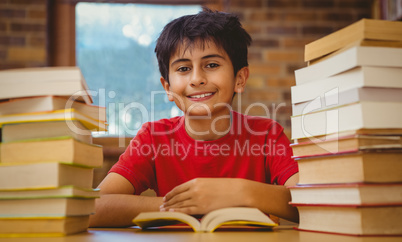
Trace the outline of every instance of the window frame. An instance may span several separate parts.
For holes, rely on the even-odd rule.
[[[76,4],[80,2],[107,3],[122,3],[153,4],[176,5],[201,5],[209,8],[215,10],[223,11],[224,7],[228,5],[228,0],[150,0],[55,0],[53,1],[48,1],[48,61],[48,66],[76,66],[76,47],[75,12]]]

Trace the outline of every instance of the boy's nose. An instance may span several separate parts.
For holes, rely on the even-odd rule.
[[[190,85],[194,87],[199,86],[205,85],[207,82],[207,81],[202,71],[196,70],[194,70],[193,73],[192,77],[191,75],[191,80]]]

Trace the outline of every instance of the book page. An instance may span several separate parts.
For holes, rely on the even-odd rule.
[[[208,214],[202,218],[201,223],[201,231],[205,231],[212,232],[217,228],[223,225],[247,225],[264,226],[273,227],[278,225],[274,222],[266,215],[259,210],[255,208],[236,207],[238,208],[225,208],[213,211]]]
[[[187,224],[192,227],[194,231],[198,231],[200,227],[199,221],[195,218],[189,215],[183,213],[177,212],[147,212],[145,213],[141,213],[133,219],[133,223],[134,223],[143,229],[145,228],[158,227],[183,223]]]

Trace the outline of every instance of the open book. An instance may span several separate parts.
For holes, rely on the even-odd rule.
[[[234,207],[230,208],[225,208],[216,210],[209,213],[202,217],[200,221],[192,216],[178,212],[145,212],[141,213],[133,219],[133,223],[137,225],[143,229],[184,223],[188,225],[196,232],[212,232],[219,227],[224,225],[237,226],[237,225],[244,226],[256,226],[270,228],[277,226],[269,217],[256,208]]]

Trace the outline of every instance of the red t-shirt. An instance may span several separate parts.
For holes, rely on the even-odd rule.
[[[232,124],[229,133],[219,139],[211,141],[198,141],[191,138],[184,129],[184,117],[177,117],[146,123],[142,127],[136,136],[131,141],[125,152],[120,156],[119,161],[109,170],[121,175],[131,182],[135,189],[135,194],[139,194],[149,188],[154,189],[158,196],[163,196],[178,185],[197,177],[212,177],[243,178],[260,182],[283,185],[289,177],[298,172],[297,163],[291,158],[292,152],[288,138],[284,135],[282,127],[273,120],[259,117],[254,117],[232,112]]]

